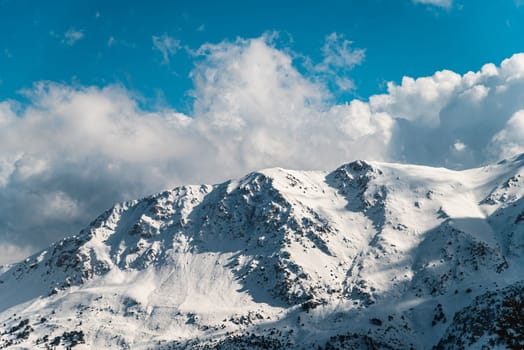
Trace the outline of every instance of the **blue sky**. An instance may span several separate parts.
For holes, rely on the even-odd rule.
[[[523,51],[524,9],[514,0],[458,0],[448,6],[415,3],[409,0],[297,1],[88,1],[21,1],[1,0],[0,8],[0,97],[21,99],[18,92],[41,80],[103,86],[110,83],[120,83],[143,97],[145,105],[166,104],[184,112],[191,110],[192,100],[187,93],[193,86],[188,76],[196,59],[181,49],[169,58],[169,63],[163,62],[161,53],[153,48],[152,36],[166,35],[194,50],[207,42],[216,43],[226,39],[257,37],[268,31],[279,31],[282,45],[317,62],[321,60],[321,47],[326,36],[334,32],[353,42],[353,47],[366,49],[364,61],[347,73],[357,86],[350,92],[336,94],[340,100],[356,97],[364,98],[384,90],[386,81],[399,81],[404,76],[427,76],[440,69],[449,69],[459,73],[479,69],[485,62],[498,62],[516,52]]]
[[[133,199],[183,184],[216,183],[267,167],[332,170],[341,164],[358,159],[419,164],[460,169],[476,167],[524,153],[524,4],[519,0],[442,0],[266,1],[50,1],[0,0],[0,264],[14,261],[86,226],[92,219],[116,202]]]

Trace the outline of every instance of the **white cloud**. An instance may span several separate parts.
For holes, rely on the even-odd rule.
[[[137,44],[133,42],[129,42],[125,40],[116,38],[116,37],[111,35],[108,39],[107,42],[107,46],[110,48],[117,46],[117,45],[123,47],[134,49],[137,47]]]
[[[323,61],[314,67],[314,70],[322,74],[326,75],[327,80],[333,80],[337,88],[342,91],[346,91],[353,90],[355,87],[353,80],[348,77],[349,72],[356,66],[361,64],[365,58],[365,50],[358,48],[352,48],[353,42],[346,39],[341,35],[334,32],[327,36],[324,44],[322,48]]]
[[[462,82],[462,77],[458,74],[447,70],[436,72],[432,77],[424,77],[416,79],[409,77],[403,77],[401,85],[397,85],[391,82],[387,84],[387,94],[371,96],[370,103],[375,110],[380,111],[386,111],[395,117],[400,119],[415,120],[434,125],[439,123],[439,114],[441,110],[449,101],[460,86]]]
[[[453,144],[453,149],[454,147],[455,151],[460,152],[464,151],[466,147],[466,145],[459,140],[458,140]]]
[[[160,51],[162,55],[162,63],[165,64],[169,63],[170,56],[174,55],[181,48],[181,44],[180,40],[174,39],[165,33],[160,36],[153,36],[152,39],[154,49]]]
[[[322,50],[324,56],[324,60],[320,67],[322,69],[328,70],[333,68],[346,68],[351,69],[356,65],[361,64],[365,57],[365,49],[355,49],[351,47],[353,43],[351,41],[344,39],[344,36],[334,32],[326,37],[326,40]]]
[[[337,104],[325,83],[315,75],[304,75],[295,66],[290,50],[277,48],[269,35],[259,37],[204,45],[196,52],[200,55],[191,76],[195,84],[191,93],[195,100],[190,116],[168,109],[147,111],[140,108],[136,97],[120,86],[112,85],[103,88],[74,86],[45,82],[39,83],[26,93],[29,103],[22,107],[11,101],[0,102],[0,227],[9,227],[9,235],[0,231],[4,249],[7,245],[35,249],[47,245],[50,241],[76,231],[116,201],[138,197],[183,183],[218,182],[257,169],[274,166],[304,169],[331,169],[343,163],[357,158],[411,162],[460,168],[478,165],[522,150],[524,137],[524,85],[523,55],[515,55],[498,66],[487,64],[479,71],[462,75],[449,71],[440,71],[428,77],[415,78],[405,77],[400,84],[390,83],[386,94],[373,96],[366,102],[358,100]],[[328,60],[333,67],[338,61]]]
[[[524,107],[524,102],[518,98],[524,91],[524,55],[518,54],[504,60],[499,68],[492,64],[486,64],[479,72],[469,72],[463,75],[448,71],[436,72],[433,76],[416,79],[405,77],[400,85],[390,83],[386,94],[370,97],[370,104],[373,111],[387,113],[393,117],[397,124],[393,138],[394,154],[400,160],[412,162],[453,167],[463,167],[476,166],[507,155],[511,152],[503,152],[500,146],[496,149],[492,140],[514,113]],[[459,153],[456,147],[456,139],[466,146]],[[519,148],[511,148],[515,151]]]
[[[74,45],[75,43],[83,38],[84,38],[84,32],[81,30],[77,30],[74,28],[69,28],[64,34],[63,36],[62,43],[66,44],[70,46]]]
[[[22,260],[32,253],[31,248],[29,247],[23,247],[15,245],[9,244],[0,244],[0,267],[2,265],[11,263]]]
[[[452,0],[411,0],[415,3],[425,4],[434,6],[446,8],[450,8],[452,5]]]
[[[510,157],[516,154],[524,153],[524,110],[518,110],[507,122],[503,129],[492,138],[492,143],[493,151],[503,157]]]

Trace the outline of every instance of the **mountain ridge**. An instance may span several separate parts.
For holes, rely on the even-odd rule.
[[[524,250],[524,155],[494,165],[462,171],[389,163],[357,161],[342,165],[332,172],[266,169],[221,184],[182,186],[148,197],[115,205],[75,236],[64,239],[21,262],[4,269],[0,276],[0,321],[6,325],[0,329],[0,347],[45,345],[51,347],[117,346],[123,348],[294,348],[442,348],[459,345],[505,344],[497,329],[483,329],[485,335],[468,344],[472,332],[456,326],[460,320],[476,318],[470,312],[455,319],[477,299],[494,292],[501,301],[504,288],[522,290],[523,275],[519,270]],[[67,316],[57,318],[57,309]],[[73,326],[68,319],[81,322]]]

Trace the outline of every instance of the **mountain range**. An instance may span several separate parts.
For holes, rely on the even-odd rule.
[[[412,165],[361,161],[345,164],[332,171],[298,171],[276,168],[263,170],[221,184],[183,186],[144,198],[114,205],[77,234],[61,240],[18,263],[0,267],[0,348],[97,349],[390,349],[524,349],[524,154],[489,166],[461,171]]]

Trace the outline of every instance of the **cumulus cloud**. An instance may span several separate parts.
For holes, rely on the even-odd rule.
[[[162,64],[168,64],[169,62],[170,56],[174,55],[181,47],[181,41],[173,38],[165,33],[160,36],[153,36],[152,39],[154,49],[160,51],[162,55]]]
[[[184,142],[184,135],[177,139],[177,128],[183,128],[185,117],[171,111],[159,113],[147,113],[137,109],[134,98],[117,85],[102,89],[92,88],[75,88],[49,83],[41,83],[28,95],[32,103],[15,115],[16,106],[5,102],[0,111],[0,201],[0,227],[10,227],[9,241],[12,245],[40,247],[61,236],[73,233],[114,201],[144,195],[172,185],[176,178],[170,179],[175,172],[169,162],[175,160],[183,166],[186,150],[196,138]],[[9,261],[9,256],[2,256]]]
[[[450,8],[452,5],[452,0],[411,0],[415,3],[425,4],[434,6],[446,8]]]
[[[359,100],[337,103],[328,85],[316,76],[300,73],[289,50],[277,47],[270,34],[257,38],[236,40],[204,45],[194,53],[199,56],[192,72],[194,105],[189,116],[168,108],[151,111],[139,108],[139,98],[121,86],[87,87],[41,82],[24,93],[29,102],[22,105],[11,100],[0,102],[0,227],[9,228],[0,233],[0,249],[13,252],[0,262],[14,261],[23,252],[44,247],[52,240],[77,231],[114,202],[138,197],[183,183],[214,183],[261,168],[276,166],[304,169],[331,169],[347,161],[358,159],[401,161],[460,168],[478,165],[522,151],[524,136],[524,101],[520,97],[524,91],[524,54],[514,55],[499,66],[488,64],[478,71],[462,75],[449,71],[440,71],[428,77],[413,78],[405,77],[399,84],[389,83],[384,94],[371,96],[368,102]],[[326,60],[331,66],[356,62],[342,57],[340,61]]]
[[[434,125],[439,123],[440,119],[440,112],[444,106],[448,104],[450,99],[460,85],[462,78],[460,75],[450,71],[440,71],[429,77],[424,77],[416,79],[409,77],[404,77],[400,85],[397,85],[391,82],[387,84],[387,94],[371,96],[370,102],[375,110],[386,111],[391,114],[400,119],[405,119]]]
[[[497,150],[493,139],[504,127],[513,114],[523,108],[524,103],[519,97],[523,90],[524,55],[517,54],[503,61],[499,68],[490,63],[483,66],[480,71],[467,73],[462,76],[448,71],[436,72],[433,76],[414,79],[405,77],[400,85],[390,83],[386,94],[370,97],[371,110],[386,112],[394,118],[397,124],[393,138],[394,154],[399,160],[434,165],[440,165],[457,168],[474,166],[506,156],[508,152],[502,153],[500,145]],[[460,151],[455,147],[449,147],[455,144],[460,139]]]
[[[507,122],[503,129],[492,138],[492,143],[493,151],[497,154],[499,154],[503,157],[509,157],[517,154],[524,153],[524,110],[518,110]]]

